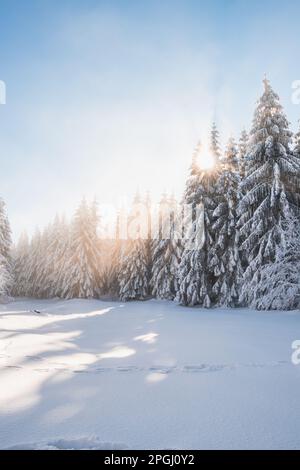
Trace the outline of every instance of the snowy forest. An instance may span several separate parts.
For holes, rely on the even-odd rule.
[[[250,130],[244,130],[237,142],[231,136],[223,152],[220,145],[219,130],[213,123],[210,138],[210,151],[215,163],[209,168],[202,168],[201,163],[202,149],[200,144],[195,148],[183,198],[177,202],[173,196],[163,195],[159,205],[157,223],[152,220],[149,197],[135,196],[131,214],[126,218],[129,225],[139,203],[148,208],[148,233],[136,226],[136,237],[124,237],[120,230],[120,213],[115,222],[115,237],[107,238],[99,235],[100,216],[96,201],[90,203],[83,199],[71,221],[59,216],[41,232],[37,230],[30,240],[24,231],[16,245],[12,245],[11,230],[4,203],[0,202],[0,293],[3,299],[18,296],[41,298],[117,298],[124,301],[154,298],[173,300],[181,305],[210,308],[246,306],[260,310],[279,309],[283,310],[298,309],[300,304],[300,132],[293,135],[277,94],[273,90],[269,81],[265,78],[263,93],[257,104]],[[199,225],[200,216],[203,230],[201,247],[192,246],[190,242],[196,235]],[[191,207],[188,234],[183,234],[186,221],[182,215],[185,204]],[[204,209],[200,212],[195,209],[200,206]]]

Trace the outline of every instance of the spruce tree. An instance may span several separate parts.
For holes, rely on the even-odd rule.
[[[28,293],[28,288],[26,272],[28,262],[29,254],[29,239],[26,231],[22,233],[16,246],[14,247],[12,256],[13,270],[13,285],[12,292],[13,296],[26,296]]]
[[[122,301],[135,300],[143,300],[147,298],[149,294],[149,282],[148,261],[145,246],[145,241],[140,238],[130,241],[129,251],[122,264],[121,272],[119,282],[119,296]]]
[[[249,140],[249,137],[247,132],[244,128],[240,135],[239,146],[238,158],[239,164],[239,172],[241,180],[245,178],[247,171],[247,152]]]
[[[195,230],[200,226],[197,223],[200,202],[198,196],[199,176],[200,170],[198,162],[198,158],[201,148],[199,142],[194,151],[184,194],[183,201],[182,215],[183,223],[183,242],[184,248],[178,272],[178,291],[175,299],[182,305],[191,306],[202,304],[203,299],[200,295],[201,287],[201,273],[203,266],[203,258],[202,254],[195,243],[198,232]]]
[[[152,246],[153,250],[153,262],[151,276],[151,281],[152,295],[160,299],[173,300],[176,296],[178,289],[178,268],[180,263],[182,251],[181,234],[181,225],[179,221],[177,204],[174,197],[168,198],[165,194],[160,201],[159,222],[159,226]]]
[[[133,212],[129,220],[129,225],[133,223],[135,224],[135,229],[133,234],[130,233],[130,238],[127,244],[126,253],[122,261],[119,279],[119,296],[122,301],[137,300],[145,300],[149,295],[150,288],[149,281],[149,270],[148,227],[144,228],[143,224],[148,222],[141,216],[141,211],[144,209],[142,201],[138,193],[134,199]],[[147,206],[144,215],[146,215],[147,220]]]
[[[92,241],[93,245],[94,245],[97,252],[97,264],[98,262],[97,270],[95,273],[95,283],[96,281],[98,295],[103,291],[103,287],[104,265],[103,260],[104,262],[104,254],[103,252],[106,247],[104,242],[108,240],[104,240],[99,236],[100,222],[101,218],[99,214],[98,202],[95,197],[92,203],[89,207],[90,221]],[[109,249],[108,252],[109,255]]]
[[[54,222],[49,228],[49,237],[47,245],[48,245],[47,253],[45,253],[46,260],[45,267],[46,271],[45,276],[45,287],[47,290],[47,296],[51,298],[61,296],[63,288],[63,279],[65,266],[67,265],[69,254],[68,250],[69,234],[69,228],[64,216],[60,217],[56,215]]]
[[[244,194],[239,206],[240,217],[239,224],[242,241],[241,247],[247,254],[248,267],[245,272],[242,302],[251,303],[253,296],[253,290],[248,289],[247,284],[252,281],[254,275],[264,265],[274,261],[278,247],[282,242],[284,222],[288,216],[291,210],[296,210],[299,205],[300,169],[297,157],[292,153],[290,146],[292,134],[289,129],[289,124],[280,104],[278,96],[271,87],[269,81],[264,79],[264,92],[258,103],[254,116],[248,153],[247,174],[242,183],[241,188]],[[257,276],[255,282],[259,282]]]
[[[215,281],[213,272],[214,266],[217,262],[215,258],[214,237],[212,226],[213,215],[216,205],[215,199],[217,168],[219,157],[219,148],[217,140],[217,131],[214,125],[211,136],[211,150],[215,159],[216,164],[213,168],[205,170],[200,168],[194,156],[189,178],[188,178],[183,202],[186,209],[184,216],[184,226],[185,232],[184,249],[179,269],[179,287],[177,298],[180,304],[191,306],[199,305],[209,308],[212,304],[212,287]]]
[[[100,291],[99,280],[99,275],[100,255],[97,243],[95,243],[95,229],[93,219],[90,208],[84,199],[80,205],[75,214],[71,225],[68,252],[68,260],[64,268],[63,283],[61,295],[65,298],[90,298],[97,297]]]
[[[52,285],[51,281],[52,275],[52,258],[50,254],[50,247],[52,239],[53,225],[49,224],[43,231],[40,237],[39,250],[40,252],[39,257],[39,261],[37,265],[36,276],[36,283],[35,296],[41,298],[50,298],[51,296]]]
[[[43,251],[42,240],[42,236],[40,230],[36,229],[30,243],[29,250],[28,260],[25,273],[26,283],[28,289],[27,296],[34,297],[38,297],[40,291],[42,286],[39,283],[41,270],[43,266],[45,253]]]
[[[211,131],[210,140],[210,151],[214,159],[214,164],[215,168],[218,166],[221,156],[220,142],[219,141],[220,139],[218,130],[215,122],[213,122]]]
[[[218,301],[214,287],[221,271],[221,265],[222,263],[218,255],[216,239],[217,239],[217,234],[214,229],[214,213],[217,207],[219,200],[223,198],[224,194],[224,190],[219,183],[219,181],[222,169],[222,157],[219,140],[219,133],[215,123],[213,122],[210,139],[210,149],[214,164],[212,168],[208,171],[202,172],[201,177],[203,181],[202,188],[203,194],[202,199],[204,206],[205,224],[205,228],[207,243],[206,242],[207,260],[207,274],[210,304],[214,304]]]
[[[69,260],[70,229],[70,225],[66,219],[64,215],[58,220],[58,224],[55,228],[55,241],[53,241],[54,246],[52,248],[55,254],[53,264],[55,276],[55,279],[53,279],[53,296],[62,297],[62,293],[64,286],[64,276],[65,270]]]
[[[152,219],[152,205],[150,193],[148,190],[145,197],[144,203],[146,210],[146,229],[145,231],[147,232],[145,242],[144,240],[145,246],[146,254],[148,270],[147,277],[150,283],[151,276],[152,264],[153,261],[152,258],[152,247],[153,249],[152,242],[153,242],[152,235],[152,231],[154,231]],[[149,284],[148,290],[150,290],[150,286]]]
[[[0,197],[0,295],[3,296],[8,295],[13,283],[12,274],[11,246],[11,231],[9,221],[6,212],[5,205],[4,201]]]
[[[113,297],[118,297],[120,288],[119,284],[119,280],[121,269],[123,252],[124,250],[125,240],[120,240],[120,220],[121,216],[118,212],[116,219],[116,221],[113,239],[108,241],[106,244],[106,248],[108,252],[107,261],[105,264],[103,272],[102,289],[102,293],[107,294]]]
[[[240,181],[238,195],[240,201],[244,194],[243,186],[243,182],[247,174],[248,162],[247,164],[248,158],[248,154],[249,136],[245,129],[244,129],[241,134],[239,142],[238,160],[239,162],[239,171]],[[243,270],[245,270],[248,262],[247,257],[247,252],[240,247],[239,246],[241,265]]]
[[[241,266],[238,247],[237,214],[238,202],[239,179],[238,170],[238,152],[233,138],[231,138],[228,143],[219,178],[218,204],[213,214],[215,221],[213,224],[213,230],[216,234],[215,241],[217,264],[214,272],[216,279],[213,289],[216,304],[220,306],[233,307],[237,305],[239,296],[239,283],[241,275]]]
[[[261,266],[255,274],[248,288],[253,290],[252,300],[250,306],[253,308],[261,310],[291,310],[300,308],[300,231],[299,220],[292,216],[284,222],[284,237],[282,237],[281,243],[277,248],[274,261]]]

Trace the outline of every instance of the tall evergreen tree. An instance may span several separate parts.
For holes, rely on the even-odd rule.
[[[29,254],[29,241],[27,233],[23,232],[20,237],[17,246],[14,247],[12,256],[13,262],[13,283],[12,294],[15,296],[24,296],[28,295],[28,287],[26,271],[28,262]]]
[[[118,297],[120,288],[119,281],[121,274],[121,270],[123,259],[123,257],[126,245],[126,240],[121,239],[120,226],[122,217],[124,217],[124,214],[119,212],[116,218],[116,223],[114,236],[112,240],[109,240],[109,249],[107,242],[106,247],[109,251],[103,274],[102,288],[102,292],[109,295],[113,297]]]
[[[204,301],[200,295],[201,287],[201,276],[200,271],[203,267],[203,258],[196,244],[193,245],[195,238],[198,234],[195,230],[200,226],[196,224],[198,213],[198,209],[200,202],[198,198],[199,175],[200,171],[198,160],[201,147],[199,142],[194,151],[184,194],[183,201],[182,217],[183,221],[183,240],[184,248],[178,272],[178,291],[175,299],[182,305],[192,306],[201,304]]]
[[[36,229],[30,243],[28,260],[25,275],[26,279],[26,283],[28,287],[28,291],[26,295],[33,297],[38,297],[39,293],[41,289],[41,285],[39,284],[41,268],[43,264],[44,253],[42,243],[42,236],[40,230]]]
[[[39,246],[39,258],[37,263],[36,276],[36,280],[35,296],[41,298],[50,298],[52,289],[52,258],[50,255],[50,247],[52,238],[53,228],[53,224],[49,224],[43,231],[40,237]]]
[[[84,199],[81,203],[74,216],[70,232],[69,251],[68,260],[66,264],[63,279],[62,297],[69,298],[90,298],[97,297],[100,291],[99,280],[99,273],[100,255],[95,238],[94,225],[92,221],[91,212],[90,208]]]
[[[62,297],[62,293],[64,288],[64,277],[65,269],[67,265],[69,260],[69,256],[70,236],[71,228],[69,223],[64,215],[60,219],[56,231],[56,237],[57,241],[56,245],[54,265],[55,267],[55,273],[57,273],[56,281],[55,279],[54,284],[54,289],[53,293],[55,296]]]
[[[128,254],[126,255],[122,265],[119,282],[120,287],[119,296],[122,301],[135,300],[143,300],[147,298],[149,294],[149,280],[148,261],[145,246],[145,241],[140,238],[131,241],[129,247]]]
[[[218,301],[214,287],[222,268],[222,263],[218,255],[217,242],[216,244],[217,234],[214,229],[214,213],[218,205],[218,203],[224,196],[224,190],[219,183],[220,176],[222,171],[222,157],[219,140],[219,133],[216,124],[213,122],[210,139],[210,147],[213,158],[214,165],[210,170],[202,173],[204,194],[202,200],[204,204],[205,222],[205,226],[207,241],[206,245],[207,257],[207,274],[209,290],[210,303],[214,304]]]
[[[238,195],[240,200],[241,200],[246,191],[243,188],[243,182],[247,174],[248,169],[248,154],[249,136],[245,129],[244,129],[241,134],[239,142],[239,149],[238,153],[239,167],[240,182],[239,191]],[[241,264],[244,271],[246,268],[248,263],[247,252],[240,247],[239,246]]]
[[[178,303],[189,306],[200,305],[209,308],[212,304],[212,287],[214,283],[214,265],[216,262],[214,245],[214,236],[212,227],[213,213],[216,206],[215,197],[217,172],[216,167],[206,170],[202,170],[201,167],[195,165],[195,158],[193,158],[193,162],[187,182],[184,199],[184,205],[188,209],[184,217],[185,239],[185,245],[179,269],[179,290],[177,296]],[[214,126],[212,133],[212,143],[211,147],[215,157],[218,158],[216,140],[217,134]]]
[[[254,115],[248,154],[248,162],[247,175],[241,186],[244,195],[239,205],[240,217],[239,224],[242,240],[242,247],[248,255],[248,266],[245,272],[242,300],[247,303],[251,303],[254,294],[246,286],[252,279],[255,273],[265,264],[274,261],[277,248],[282,243],[283,229],[283,224],[290,211],[298,207],[300,199],[299,195],[300,183],[300,167],[297,159],[290,149],[291,138],[292,134],[289,129],[289,124],[284,114],[277,95],[271,87],[269,81],[264,79],[264,93],[260,99]]]
[[[153,262],[151,276],[151,280],[152,294],[159,299],[173,300],[176,296],[178,289],[178,269],[181,258],[182,251],[181,236],[181,225],[178,219],[178,210],[176,202],[174,198],[168,198],[165,194],[161,200],[160,204],[159,225],[157,232],[156,237],[153,241]]]
[[[89,207],[90,221],[91,232],[92,242],[96,248],[98,259],[97,258],[98,265],[96,273],[95,271],[97,289],[99,295],[103,291],[103,287],[104,267],[103,259],[104,257],[102,252],[105,247],[105,241],[99,236],[100,226],[101,216],[100,218],[99,211],[98,202],[95,197],[93,201]]]
[[[145,247],[147,260],[148,272],[147,276],[150,281],[151,276],[152,264],[152,232],[154,231],[152,220],[152,206],[150,193],[151,192],[147,191],[146,196],[144,202],[146,210],[146,219],[147,233],[145,241]],[[149,288],[150,290],[150,285]]]
[[[239,295],[239,283],[241,275],[241,266],[238,247],[237,214],[238,202],[239,179],[238,168],[238,152],[233,138],[231,138],[228,143],[225,154],[225,158],[222,162],[222,169],[219,180],[218,204],[213,214],[215,219],[213,226],[213,230],[216,234],[215,241],[217,264],[214,273],[216,277],[216,281],[213,287],[213,292],[215,296],[215,301],[219,306],[232,307],[237,306]]]
[[[247,288],[253,291],[252,299],[250,307],[261,310],[291,310],[300,308],[300,232],[299,219],[291,217],[284,222],[284,235],[279,246],[277,248],[274,261],[261,266],[255,274],[251,282]]]
[[[6,261],[2,256],[1,254],[0,256],[0,300],[1,302],[1,298],[5,298],[8,294],[10,290],[12,282],[11,277],[8,270],[7,271]]]
[[[249,141],[249,137],[247,132],[244,128],[243,130],[240,137],[239,144],[238,159],[239,163],[239,172],[241,180],[245,178],[247,171],[247,150]]]
[[[143,226],[144,223],[147,223],[141,213],[142,206],[141,208],[142,201],[138,193],[134,199],[133,214],[130,218],[129,224],[135,223],[135,232],[128,242],[127,247],[126,254],[123,259],[120,271],[119,284],[119,296],[122,301],[135,300],[141,300],[146,299],[149,295],[150,288],[149,283],[149,255],[147,243],[148,243],[148,229]],[[147,210],[146,212],[146,220],[147,218]]]
[[[215,122],[213,122],[211,131],[210,142],[210,151],[214,159],[214,163],[215,167],[217,167],[219,163],[221,156],[220,141],[219,132],[218,130]]]
[[[198,190],[199,180],[199,175],[200,171],[198,159],[202,148],[201,142],[199,141],[196,146],[193,152],[191,165],[189,169],[189,174],[187,179],[186,186],[183,199],[183,202],[187,204],[191,204],[193,207],[197,205],[197,201],[196,196]]]
[[[60,217],[57,215],[52,226],[50,227],[50,231],[48,244],[48,248],[46,256],[47,259],[46,264],[46,276],[45,281],[49,297],[59,297],[62,295],[63,285],[63,281],[65,266],[67,265],[70,254],[68,250],[69,236],[69,228],[64,216]]]
[[[13,280],[12,277],[11,243],[11,231],[9,221],[7,215],[4,201],[0,197],[0,295],[7,295],[12,287]]]

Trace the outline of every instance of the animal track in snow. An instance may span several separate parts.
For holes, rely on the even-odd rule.
[[[51,372],[53,370],[60,372],[66,372],[78,374],[92,374],[115,373],[158,373],[162,374],[181,373],[186,373],[193,374],[219,372],[226,370],[235,370],[239,368],[264,368],[284,366],[289,364],[289,361],[282,361],[284,360],[261,363],[247,363],[225,364],[213,364],[205,363],[176,366],[153,365],[151,366],[139,366],[133,365],[109,367],[89,366],[86,364],[78,364],[76,368],[63,363],[47,362],[45,361],[45,367],[32,367],[26,364],[20,365],[16,364],[10,365],[4,365],[3,368],[8,369],[29,369],[36,372],[45,373]],[[56,367],[60,364],[65,367]],[[82,369],[77,367],[82,365]]]

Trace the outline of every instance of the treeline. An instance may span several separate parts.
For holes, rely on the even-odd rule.
[[[10,230],[2,202],[0,206],[0,292],[17,296],[83,298],[108,296],[126,301],[131,299],[142,300],[152,297],[178,301],[181,305],[210,307],[217,306],[227,307],[248,306],[259,309],[294,309],[300,306],[300,232],[299,218],[300,198],[300,132],[293,136],[277,95],[265,78],[263,93],[256,108],[250,132],[243,131],[238,144],[231,137],[224,152],[220,150],[218,129],[212,126],[210,152],[214,164],[210,169],[201,164],[204,156],[200,146],[196,147],[182,201],[178,204],[174,198],[164,195],[160,203],[158,214],[154,222],[149,200],[136,195],[131,213],[126,218],[126,237],[121,226],[121,214],[117,219],[114,238],[106,239],[99,235],[99,217],[96,203],[88,204],[84,199],[70,223],[59,217],[41,233],[37,231],[30,241],[24,233],[16,247],[10,252]],[[137,209],[143,204],[146,209],[147,231],[136,221]]]

